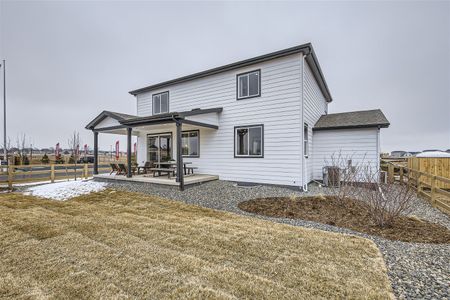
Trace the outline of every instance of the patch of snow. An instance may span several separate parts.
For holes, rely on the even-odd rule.
[[[448,153],[440,151],[431,151],[427,152],[423,152],[419,154],[416,155],[416,157],[422,157],[426,158],[426,157],[430,158],[439,157],[450,157],[450,153]]]
[[[26,195],[31,195],[33,196],[62,201],[68,200],[68,199],[82,195],[88,194],[92,192],[97,192],[101,191],[105,189],[108,183],[91,181],[79,180],[81,181],[69,181],[63,182],[53,183],[30,187],[23,193]]]

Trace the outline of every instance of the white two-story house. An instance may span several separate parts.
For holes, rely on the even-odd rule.
[[[137,113],[133,115],[104,111],[85,127],[93,131],[96,149],[98,133],[128,134],[129,166],[131,166],[131,135],[137,136],[137,164],[159,166],[162,161],[176,160],[177,182],[184,182],[183,166],[187,163],[195,167],[196,174],[212,174],[223,180],[241,182],[293,186],[304,190],[309,182],[322,179],[322,170],[330,156],[337,152],[351,155],[353,159],[364,159],[378,167],[380,150],[380,129],[390,124],[380,110],[375,110],[334,114],[328,114],[328,105],[333,101],[317,58],[311,44],[305,44],[245,60],[134,90],[129,92],[137,98]],[[134,176],[129,168],[128,177]]]

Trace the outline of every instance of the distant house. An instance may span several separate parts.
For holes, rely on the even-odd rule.
[[[392,151],[390,155],[393,158],[399,158],[404,156],[407,152],[405,151]]]
[[[216,175],[223,180],[283,185],[304,188],[310,181],[322,179],[322,170],[333,154],[340,153],[345,156],[351,156],[354,162],[364,160],[379,168],[380,146],[380,129],[389,127],[389,123],[380,109],[328,114],[328,108],[332,98],[316,55],[311,44],[306,44],[286,49],[137,89],[130,92],[136,99],[137,108],[136,115],[104,111],[94,118],[85,128],[94,132],[94,153],[97,158],[99,133],[107,133],[127,135],[128,163],[131,167],[131,135],[137,136],[137,163],[143,166],[146,162],[159,165],[164,162],[175,158],[178,170],[182,170],[182,161],[188,161],[198,168],[198,173]],[[177,172],[178,181],[182,182],[183,172]],[[129,167],[128,178],[133,176]]]

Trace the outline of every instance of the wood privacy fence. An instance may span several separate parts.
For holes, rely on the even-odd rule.
[[[0,184],[7,184],[10,189],[12,188],[14,184],[31,183],[36,182],[49,181],[54,182],[55,180],[68,179],[87,179],[93,175],[93,164],[47,164],[43,165],[11,165],[3,168],[0,174]],[[99,173],[109,172],[111,168],[107,165],[99,165]]]
[[[437,158],[413,157],[408,158],[407,167],[410,169],[417,170],[424,173],[450,179],[450,158],[445,157]],[[441,181],[437,181],[435,185],[439,188],[446,189],[450,189],[450,183],[445,182]],[[431,178],[426,176],[421,180],[430,186],[431,183]]]
[[[433,206],[450,215],[450,189],[445,187],[450,186],[450,178],[439,176],[418,170],[388,162],[387,165],[387,178],[388,182],[392,183],[396,181],[409,186],[412,188],[416,189],[418,195],[425,197]]]

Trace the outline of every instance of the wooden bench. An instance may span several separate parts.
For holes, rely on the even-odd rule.
[[[185,167],[185,173],[186,175],[190,174],[194,174],[194,169],[198,169],[198,167],[193,167],[187,166],[189,167]]]
[[[158,176],[161,176],[161,173],[167,173],[169,180],[171,174],[175,175],[175,168],[151,168],[149,169],[153,172],[153,176],[155,176],[156,172],[158,172]]]

